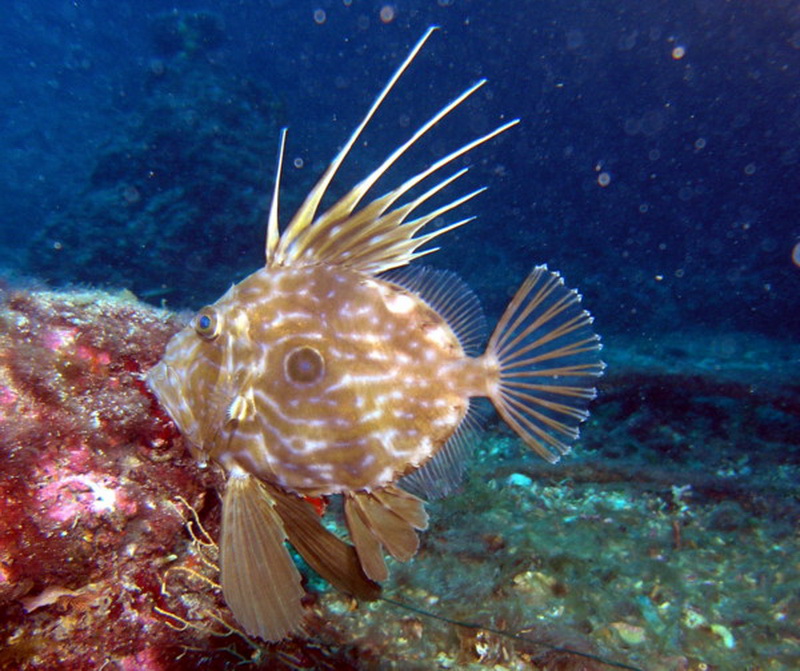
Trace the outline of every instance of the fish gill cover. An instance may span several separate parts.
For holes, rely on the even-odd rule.
[[[51,2],[7,4],[2,9],[4,76],[2,259],[8,270],[0,326],[0,668],[227,668],[242,662],[268,668],[606,668],[601,658],[647,669],[795,668],[798,655],[797,472],[800,405],[797,384],[798,110],[796,105],[800,15],[791,5],[617,3],[613,9],[560,3],[455,2],[422,3],[249,3],[164,12],[159,2],[101,8]],[[218,586],[219,484],[216,470],[197,468],[182,439],[141,381],[183,320],[117,291],[49,291],[40,282],[124,288],[167,308],[198,308],[263,263],[263,236],[279,126],[291,123],[281,211],[291,213],[398,60],[429,24],[442,25],[442,35],[364,140],[350,175],[364,175],[462,82],[488,75],[490,84],[468,110],[461,140],[487,131],[504,113],[524,118],[511,140],[484,149],[472,164],[471,182],[491,189],[466,208],[480,219],[454,234],[430,262],[457,272],[473,285],[491,316],[500,316],[510,287],[536,262],[550,262],[578,284],[604,335],[609,369],[574,453],[553,468],[535,461],[502,425],[490,420],[458,490],[428,506],[430,522],[414,560],[392,566],[383,594],[425,612],[403,610],[386,601],[358,604],[303,569],[308,633],[271,646],[246,635],[231,617]],[[459,140],[452,128],[435,136],[432,151]],[[426,147],[408,163],[408,171],[432,158]],[[335,501],[322,519],[337,532]]]

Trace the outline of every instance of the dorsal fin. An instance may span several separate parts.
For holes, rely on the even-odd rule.
[[[478,298],[465,282],[456,273],[445,270],[438,270],[425,266],[416,266],[393,270],[381,275],[382,279],[398,285],[419,296],[444,319],[453,330],[466,354],[470,356],[480,355],[487,336],[486,321]]]
[[[317,216],[319,205],[336,173],[365,128],[401,76],[412,62],[435,28],[428,29],[390,79],[353,133],[308,195],[282,235],[277,236],[277,187],[270,210],[267,243],[267,265],[302,265],[324,263],[346,266],[372,275],[405,265],[416,258],[436,250],[417,251],[420,247],[436,237],[468,222],[470,218],[455,222],[423,235],[417,235],[427,224],[467,201],[484,189],[478,189],[423,215],[409,219],[422,204],[465,173],[466,168],[444,178],[408,203],[395,206],[396,202],[417,185],[473,149],[500,134],[518,122],[513,120],[470,142],[441,158],[391,191],[355,211],[373,185],[413,146],[434,126],[482,86],[486,80],[479,81],[446,105],[426,122],[366,177],[323,213]]]

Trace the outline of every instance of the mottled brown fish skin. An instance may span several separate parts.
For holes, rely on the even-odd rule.
[[[266,268],[251,275],[196,318],[213,317],[218,334],[207,339],[198,338],[196,322],[171,342],[162,364],[173,369],[186,368],[186,355],[195,357],[183,382],[183,399],[172,415],[203,455],[226,465],[236,462],[246,470],[277,485],[308,496],[381,487],[422,464],[442,446],[463,420],[471,390],[458,383],[466,357],[458,340],[446,321],[415,295],[397,285],[345,269],[321,265],[296,268]],[[228,408],[229,420],[197,422],[191,410],[210,398],[218,399],[214,405]],[[222,419],[222,408],[207,414]],[[235,370],[229,375],[224,369],[227,361]]]

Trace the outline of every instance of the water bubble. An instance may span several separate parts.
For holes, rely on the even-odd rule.
[[[302,157],[297,157],[293,160],[293,164],[295,168],[299,169],[303,168],[304,165],[304,161]]]
[[[775,252],[778,248],[778,241],[774,238],[770,237],[766,237],[760,241],[760,246],[761,250],[767,253]]]
[[[640,119],[634,118],[627,118],[624,123],[624,130],[626,134],[631,136],[635,135],[639,133],[641,128],[641,123]]]
[[[324,9],[319,8],[314,11],[313,16],[314,22],[319,25],[324,24],[326,20],[326,13]]]
[[[391,23],[395,19],[397,12],[396,7],[389,5],[384,5],[380,10],[379,15],[381,21],[385,24]]]
[[[707,142],[705,138],[699,138],[695,141],[694,146],[697,151],[704,149],[706,146]]]
[[[163,60],[158,58],[152,58],[149,62],[149,68],[151,73],[156,76],[160,76],[164,74],[166,70],[166,66]]]
[[[680,45],[676,45],[672,50],[671,55],[674,60],[681,60],[686,54],[686,48]]]
[[[749,176],[753,175],[756,171],[756,167],[755,163],[750,163],[746,165],[744,169],[744,173]]]
[[[665,113],[660,109],[655,109],[645,112],[640,121],[639,131],[648,136],[653,136],[658,134],[664,129],[666,122]]]
[[[622,51],[630,51],[636,46],[636,42],[638,37],[638,30],[634,30],[630,33],[623,34],[618,40],[617,43],[617,48]]]
[[[599,186],[603,187],[607,187],[611,181],[611,177],[610,173],[606,172],[600,172],[597,178],[597,182]]]
[[[792,260],[794,264],[798,267],[800,267],[800,240],[794,246],[792,252]]]
[[[132,205],[138,203],[141,199],[141,194],[137,187],[133,185],[126,185],[122,191],[122,197],[125,204]]]

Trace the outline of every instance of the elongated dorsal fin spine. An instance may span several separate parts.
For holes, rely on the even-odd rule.
[[[325,211],[317,214],[321,202],[339,168],[378,109],[434,31],[432,26],[420,39],[383,88],[360,123],[310,192],[281,235],[278,223],[278,177],[269,214],[266,248],[266,266],[291,266],[323,263],[344,266],[373,275],[408,263],[435,250],[416,251],[432,239],[466,223],[470,218],[445,226],[425,235],[416,235],[427,225],[445,213],[458,207],[482,191],[478,189],[430,212],[408,221],[409,217],[430,198],[464,174],[466,169],[459,170],[405,204],[397,205],[398,201],[416,186],[462,156],[518,123],[516,118],[450,152],[388,192],[365,205],[360,205],[366,195],[400,158],[437,124],[483,86],[487,80],[478,81],[449,102],[424,123],[377,167]],[[285,136],[283,132],[278,171],[282,165]]]
[[[312,223],[321,201],[336,173],[365,128],[399,79],[409,66],[437,27],[431,26],[425,33],[392,76],[375,100],[363,119],[313,188],[289,224],[281,242],[281,251],[285,252],[287,246],[291,244],[292,240]]]
[[[279,240],[280,236],[279,225],[279,205],[280,183],[285,152],[287,129],[283,128],[281,132],[278,157],[272,197],[268,218],[266,246],[265,253],[267,266],[272,263]]]

